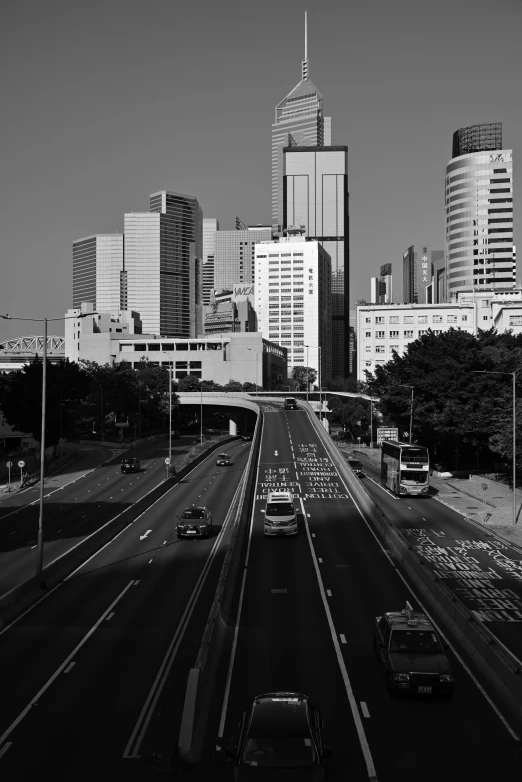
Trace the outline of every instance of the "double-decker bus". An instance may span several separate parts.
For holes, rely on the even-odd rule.
[[[393,441],[383,441],[381,455],[381,483],[399,496],[422,495],[427,495],[429,486],[429,453],[426,447]]]

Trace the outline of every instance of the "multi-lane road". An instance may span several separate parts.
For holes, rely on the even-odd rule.
[[[172,707],[178,715],[182,707],[187,673],[197,653],[220,571],[223,553],[218,543],[250,451],[250,443],[235,441],[222,448],[231,455],[231,467],[216,467],[214,454],[198,466],[66,580],[0,635],[0,778],[7,780],[46,778],[69,780],[140,778],[142,746],[147,731],[159,736],[158,725],[170,727],[170,710],[155,708],[160,694],[174,690]],[[213,510],[213,534],[206,540],[177,540],[176,530],[177,516],[184,507],[202,503]],[[115,464],[108,478],[120,487],[123,479],[132,491],[136,475],[117,476]],[[120,503],[133,501],[124,490]]]
[[[380,781],[514,779],[522,775],[522,764],[516,736],[488,698],[455,649],[449,652],[456,679],[456,692],[452,701],[396,700],[387,691],[384,673],[372,652],[373,618],[385,611],[401,609],[409,599],[417,609],[422,607],[360,514],[347,487],[310,424],[306,412],[266,413],[257,480],[257,497],[251,522],[249,548],[235,642],[229,649],[218,680],[224,682],[215,703],[207,740],[209,754],[218,737],[234,736],[240,716],[254,695],[279,689],[305,692],[318,703],[324,718],[326,741],[333,746],[333,756],[327,761],[331,780],[363,780],[376,776]],[[263,534],[263,493],[282,480],[289,482],[302,501],[303,519],[298,538],[265,538]],[[230,773],[227,762],[222,763],[223,779]]]
[[[305,412],[284,412],[281,404],[262,404],[265,410],[260,453],[256,465],[256,499],[247,532],[246,562],[237,585],[238,619],[220,662],[205,742],[205,767],[186,773],[190,779],[231,779],[231,767],[215,749],[219,737],[233,736],[242,713],[254,695],[275,689],[296,690],[310,695],[322,710],[326,740],[334,749],[327,763],[331,780],[443,780],[518,779],[522,773],[518,736],[469,670],[457,649],[449,651],[457,682],[453,701],[393,699],[387,691],[384,673],[371,648],[374,617],[382,612],[402,608],[408,599],[418,608],[422,606],[372,532]],[[223,448],[232,455],[233,467],[216,468],[214,455],[202,463],[69,578],[0,635],[1,706],[0,715],[0,773],[4,779],[22,780],[45,776],[67,780],[157,779],[157,772],[143,761],[155,755],[160,760],[156,768],[173,768],[188,673],[195,662],[224,555],[219,539],[250,452],[250,443],[234,442]],[[264,538],[262,513],[267,490],[284,484],[294,490],[301,512],[297,538]],[[177,541],[174,516],[186,505],[201,503],[212,509],[215,528],[210,540]],[[427,509],[440,506],[433,499],[422,501],[423,517],[435,524]],[[385,498],[397,510],[400,505],[392,498]],[[402,509],[397,518],[414,512]]]

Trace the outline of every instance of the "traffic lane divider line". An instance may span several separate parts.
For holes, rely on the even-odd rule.
[[[40,699],[63,671],[68,667],[70,663],[82,647],[89,639],[98,628],[119,601],[134,584],[134,581],[130,581],[92,627],[86,634],[46,683],[42,687],[18,716],[4,732],[0,737],[0,747],[22,721],[32,708]]]
[[[325,591],[320,570],[314,550],[302,499],[300,497],[309,545],[318,583],[320,593],[330,630],[331,636],[349,703],[367,770],[368,778],[371,782],[377,782],[377,775],[373,759],[369,745],[361,719],[340,646]]]
[[[364,717],[366,718],[370,718],[370,715],[366,702],[361,702],[361,709]]]

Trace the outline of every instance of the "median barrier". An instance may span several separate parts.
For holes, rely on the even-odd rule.
[[[413,584],[432,614],[441,625],[448,636],[465,650],[472,663],[482,674],[498,697],[506,711],[518,725],[522,725],[522,670],[516,657],[503,647],[482,622],[471,613],[449,588],[444,585],[415,552],[400,531],[396,529],[374,502],[361,483],[353,474],[338,452],[323,434],[323,430],[315,420],[315,415],[312,420],[336,466],[357,501],[361,515],[369,521],[373,529]]]
[[[189,672],[178,743],[179,758],[188,765],[195,765],[203,760],[204,741],[212,697],[216,686],[216,673],[227,638],[231,634],[234,622],[233,613],[234,598],[239,569],[244,559],[244,550],[247,539],[248,522],[255,496],[256,480],[256,471],[252,468],[252,464],[259,451],[263,413],[259,410],[250,453],[237,503],[237,508],[227,544],[227,549],[216,591],[194,667]]]
[[[221,447],[226,442],[237,440],[237,436],[231,436],[225,441],[214,443],[169,479],[164,480],[139,500],[131,505],[86,538],[45,566],[41,577],[36,575],[0,596],[0,628],[4,627],[35,603],[47,591],[62,581],[123,529],[131,523],[158,499],[180,481],[212,452]]]

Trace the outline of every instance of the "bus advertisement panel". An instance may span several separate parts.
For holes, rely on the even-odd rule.
[[[427,496],[429,485],[429,453],[426,447],[393,441],[383,441],[381,452],[381,483],[399,496]]]

